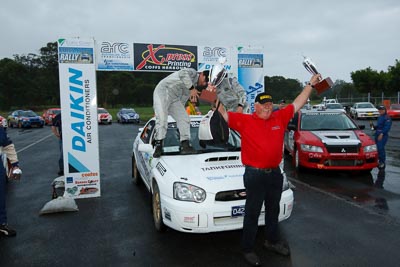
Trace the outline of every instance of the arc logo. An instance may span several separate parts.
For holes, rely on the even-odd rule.
[[[125,54],[129,53],[129,45],[126,43],[118,43],[102,42],[101,47],[100,49],[101,53],[118,53]]]

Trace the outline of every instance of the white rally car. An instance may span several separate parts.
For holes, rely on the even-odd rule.
[[[153,158],[153,146],[155,119],[151,119],[140,130],[133,144],[132,163],[132,177],[135,184],[144,183],[152,196],[152,209],[155,227],[159,231],[164,231],[166,226],[182,232],[203,233],[232,230],[242,228],[246,194],[243,182],[244,167],[241,162],[240,148],[241,144],[240,137],[234,130],[230,131],[229,141],[225,144],[216,146],[212,145],[201,146],[198,139],[198,130],[202,116],[191,116],[191,145],[197,152],[187,155],[180,155],[180,149],[179,132],[175,121],[169,116],[167,135],[163,144],[163,151],[160,158]],[[284,220],[290,217],[293,206],[293,194],[285,177],[282,192],[279,220]],[[264,225],[265,212],[263,207],[259,220],[259,225]]]

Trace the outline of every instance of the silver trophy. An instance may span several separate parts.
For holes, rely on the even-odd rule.
[[[333,84],[332,79],[328,77],[324,79],[320,79],[320,80],[316,85],[315,83],[314,87],[317,91],[318,94],[320,94],[325,91],[331,88]],[[311,73],[313,75],[319,74],[314,63],[308,58],[304,56],[303,65],[307,71]]]

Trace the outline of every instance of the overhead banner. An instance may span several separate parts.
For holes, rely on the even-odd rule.
[[[231,48],[222,46],[198,46],[198,71],[210,70],[215,64],[219,64],[220,58],[226,58],[226,62],[223,64],[225,69],[230,73],[234,74],[236,77],[237,73],[234,70],[232,66],[233,63],[232,52]]]
[[[61,107],[64,167],[65,185],[65,191],[64,196],[76,198],[83,198],[96,197],[100,196],[100,175],[98,139],[96,77],[95,72],[95,44],[93,39],[70,38],[70,39],[58,39],[59,78],[60,80],[60,95]]]
[[[259,48],[248,48],[238,47],[237,61],[238,65],[238,77],[239,83],[243,86],[246,91],[247,97],[247,101],[250,106],[250,113],[254,112],[254,101],[257,94],[264,91],[264,67],[263,54],[258,52]]]
[[[129,43],[121,42],[112,42],[102,41],[97,43],[96,55],[97,69],[103,71],[134,71],[133,62],[133,44]]]
[[[184,68],[193,68],[197,70],[197,47],[195,46],[174,45],[158,44],[150,44],[134,43],[134,71],[169,71],[174,72]]]

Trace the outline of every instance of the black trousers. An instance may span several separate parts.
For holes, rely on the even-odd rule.
[[[246,191],[245,216],[244,216],[242,240],[242,248],[244,252],[250,252],[253,250],[258,228],[258,220],[261,210],[263,202],[265,203],[265,238],[272,243],[276,243],[279,239],[278,218],[280,211],[280,202],[282,191],[283,177],[279,168],[267,170],[258,169],[246,166],[244,176],[244,184]]]

